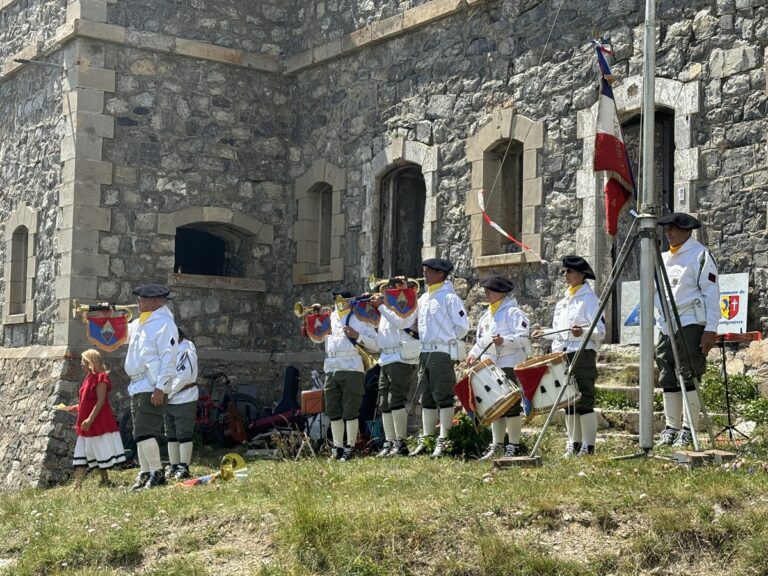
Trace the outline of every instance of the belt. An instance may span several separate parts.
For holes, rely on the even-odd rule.
[[[421,352],[442,352],[449,353],[449,349],[448,344],[428,344],[421,342]]]
[[[352,350],[354,351],[347,351],[331,352],[327,354],[328,359],[329,358],[354,357],[359,356],[359,352]]]
[[[398,347],[393,347],[395,348],[381,348],[380,350],[381,354],[399,354],[402,348]]]
[[[131,375],[129,376],[132,383],[136,383],[145,380],[148,376],[147,372],[146,371],[138,375]]]

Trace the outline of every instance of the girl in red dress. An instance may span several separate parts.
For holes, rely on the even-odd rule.
[[[78,436],[73,459],[75,488],[79,488],[88,469],[98,468],[101,476],[100,486],[111,486],[108,470],[125,459],[124,450],[117,423],[108,400],[111,384],[101,355],[96,349],[90,349],[82,353],[81,366],[88,372],[79,390],[79,404],[63,408],[68,412],[77,412],[76,432]]]

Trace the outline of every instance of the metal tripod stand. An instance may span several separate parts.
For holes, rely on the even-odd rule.
[[[721,365],[720,376],[724,386],[726,405],[727,425],[719,432],[714,437],[718,437],[727,431],[731,442],[734,441],[734,431],[748,441],[750,439],[748,435],[744,433],[732,424],[730,394],[727,371],[727,367],[725,352],[725,336],[720,334],[717,338],[721,352]]]
[[[651,243],[654,256],[653,264],[655,271],[654,278],[656,289],[669,330],[669,336],[675,364],[675,371],[682,394],[684,412],[691,427],[691,432],[695,451],[700,451],[700,444],[694,427],[686,392],[686,381],[692,381],[701,404],[701,408],[711,445],[714,446],[715,442],[708,413],[702,401],[698,377],[692,368],[692,363],[689,352],[683,339],[678,340],[681,323],[677,307],[674,301],[672,290],[666,271],[657,239],[656,225],[647,225],[656,218],[652,215],[644,214],[633,221],[628,238],[621,250],[616,264],[612,270],[607,284],[600,297],[598,309],[589,326],[584,333],[579,348],[575,354],[566,373],[566,381],[571,377],[571,370],[585,349],[617,283],[620,275],[626,265],[629,255],[639,239]],[[551,421],[559,407],[566,387],[562,386],[559,391],[557,398],[548,415],[531,453],[531,458],[536,456]],[[643,447],[643,451],[638,455],[648,455],[650,448]],[[640,219],[645,224],[637,230],[637,223]],[[685,362],[681,362],[681,347]]]

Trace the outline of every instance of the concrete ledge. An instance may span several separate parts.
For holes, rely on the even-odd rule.
[[[178,287],[225,290],[234,291],[264,293],[266,289],[264,280],[258,279],[226,277],[189,274],[173,273],[168,276],[168,287]]]

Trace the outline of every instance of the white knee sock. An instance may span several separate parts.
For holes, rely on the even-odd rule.
[[[683,408],[681,392],[665,392],[663,395],[665,419],[665,425],[670,428],[680,430],[682,421],[682,412]]]
[[[504,439],[506,431],[506,425],[505,418],[502,417],[492,422],[491,426],[492,434],[492,440],[494,444],[504,444]]]
[[[520,442],[522,426],[522,416],[519,415],[517,416],[506,417],[506,426],[507,432],[509,439],[509,444],[519,444]]]
[[[422,414],[423,436],[429,436],[433,434],[435,430],[438,420],[438,413],[437,409],[427,408],[422,408]]]
[[[188,442],[180,443],[179,447],[180,455],[180,463],[188,466],[190,465],[193,451],[193,442]]]
[[[455,411],[453,406],[449,407],[443,408],[440,409],[440,437],[447,438],[449,432],[453,425],[453,419]]]
[[[569,442],[574,443],[578,443],[582,442],[582,432],[580,415],[566,413],[565,418],[567,431]]]
[[[597,430],[597,419],[596,414],[594,412],[586,414],[580,415],[580,421],[583,440],[583,444],[590,446],[595,446]]]
[[[145,453],[143,447],[143,441],[137,443],[136,448],[137,457],[139,462],[140,468],[140,473],[148,473],[150,470]]]
[[[393,416],[392,412],[386,412],[382,414],[382,422],[385,434],[386,441],[393,441],[395,438],[395,428]]]
[[[146,460],[149,471],[157,471],[162,469],[162,464],[159,446],[155,438],[149,438],[141,442],[142,447]]]
[[[358,418],[356,418],[349,420],[345,421],[347,437],[347,445],[353,448],[355,447],[357,439],[359,424]]]
[[[698,431],[699,417],[701,409],[701,403],[697,392],[695,391],[686,392],[686,399],[687,399],[691,414],[691,419],[690,422],[684,413],[683,415],[683,426]]]
[[[405,439],[407,435],[408,414],[405,408],[402,408],[392,411],[393,422],[395,433],[395,439]]]
[[[332,436],[334,447],[342,448],[344,444],[343,439],[344,441],[345,422],[341,419],[336,420],[331,420],[331,428]]]
[[[179,442],[175,441],[169,441],[167,444],[169,459],[171,465],[177,465],[181,462],[180,457],[180,446]]]

